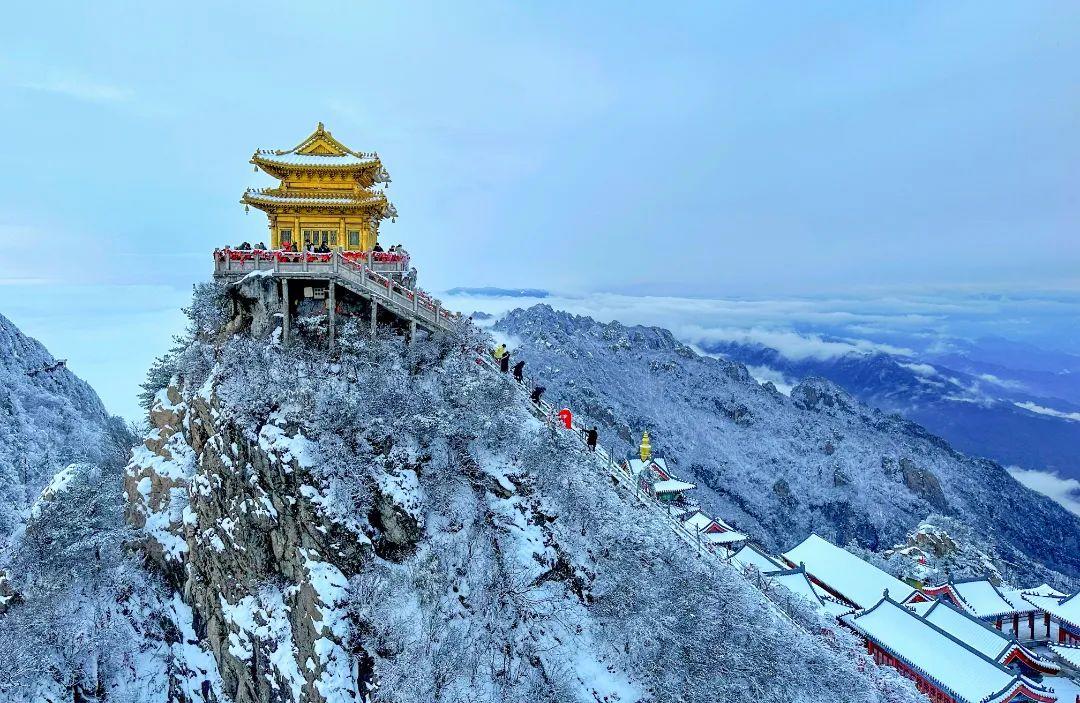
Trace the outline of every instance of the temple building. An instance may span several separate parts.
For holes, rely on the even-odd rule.
[[[289,345],[300,332],[306,344],[325,342],[328,352],[334,353],[339,323],[353,331],[363,329],[375,336],[380,328],[405,335],[411,343],[419,329],[427,333],[455,331],[461,316],[444,309],[440,301],[417,286],[417,272],[408,253],[399,247],[382,248],[378,241],[381,222],[398,214],[378,185],[390,183],[388,175],[377,154],[353,151],[338,141],[319,123],[314,132],[291,150],[256,150],[250,162],[280,182],[276,187],[246,190],[240,202],[247,208],[254,207],[267,213],[270,245],[248,243],[214,250],[214,279],[225,285],[260,285],[268,303],[276,296],[280,312],[274,316],[283,344]]]
[[[273,188],[248,189],[240,200],[244,205],[262,210],[268,217],[270,248],[276,249],[292,244],[298,249],[326,247],[349,251],[368,251],[376,246],[381,221],[396,217],[396,210],[376,184],[388,185],[391,179],[376,153],[353,151],[334,138],[320,121],[313,133],[292,149],[284,150],[257,149],[250,161],[256,168],[279,180],[279,184]]]
[[[677,502],[685,492],[696,488],[695,484],[679,480],[670,472],[664,459],[660,457],[653,457],[648,431],[645,431],[639,449],[639,458],[634,458],[624,463],[624,468],[636,481],[640,489],[661,501],[669,504]]]
[[[985,577],[955,579],[951,578],[944,583],[932,586],[925,586],[910,601],[915,602],[939,598],[947,601],[977,618],[991,624],[999,630],[1006,631],[1019,639],[1034,640],[1041,636],[1036,626],[1037,607],[1013,594],[1008,595]]]
[[[1014,668],[1026,676],[1037,677],[1059,673],[1060,667],[1040,657],[1036,652],[962,608],[944,599],[911,603],[907,606],[920,617],[1005,667]]]
[[[868,651],[879,665],[891,666],[915,682],[917,688],[934,703],[1053,703],[1059,700],[1053,691],[1022,673],[1006,666],[929,620],[921,617],[891,598],[887,590],[874,606],[850,615],[841,616],[841,620],[865,640]]]

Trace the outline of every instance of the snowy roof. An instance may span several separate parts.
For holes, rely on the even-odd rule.
[[[631,474],[635,476],[645,469],[650,468],[654,465],[667,474],[668,470],[665,460],[661,457],[655,457],[643,462],[640,458],[633,458],[628,461],[631,470]]]
[[[674,479],[663,480],[653,483],[653,491],[659,494],[664,493],[673,493],[680,492],[696,488],[695,484],[689,483]]]
[[[255,156],[257,160],[284,165],[301,166],[332,167],[351,167],[364,166],[378,163],[378,158],[373,155],[363,154],[358,156],[353,154],[343,154],[339,155],[319,154],[279,153],[267,150],[257,152]]]
[[[1080,627],[1080,592],[1063,598],[1052,596],[1024,595],[1026,600],[1052,616],[1075,627]]]
[[[779,562],[766,554],[757,547],[751,544],[747,544],[732,555],[730,560],[740,567],[745,569],[750,566],[756,567],[759,571],[764,572],[779,570],[783,567]]]
[[[734,530],[717,533],[700,533],[700,540],[709,544],[731,544],[746,541],[749,537],[739,532]]]
[[[962,598],[962,605],[978,618],[987,618],[999,615],[1016,612],[1018,607],[1007,600],[1004,596],[989,580],[983,578],[957,581],[951,583],[952,589]]]
[[[1011,589],[1001,588],[999,589],[1006,597],[1011,602],[1018,606],[1025,605],[1017,601],[1022,601],[1024,595],[1050,596],[1062,598],[1069,594],[1057,590],[1048,584],[1044,583],[1036,587],[1032,588]]]
[[[880,600],[884,591],[888,589],[890,597],[902,601],[916,591],[913,587],[815,534],[811,534],[806,540],[782,556],[792,565],[804,564],[807,572],[831,590],[860,607],[865,608]]]
[[[1044,689],[993,661],[933,624],[919,617],[892,599],[883,597],[874,607],[855,615],[845,616],[844,620],[869,639],[960,701],[975,703],[986,701],[1005,701],[1019,687],[1023,686],[1038,694],[1047,694]]]
[[[852,611],[851,607],[835,600],[815,587],[806,575],[805,570],[797,568],[786,570],[780,570],[762,573],[769,582],[779,584],[791,592],[806,598],[816,607],[835,618]]]
[[[293,204],[305,204],[318,205],[322,204],[341,205],[351,205],[366,202],[369,198],[359,199],[351,195],[345,196],[304,197],[284,196],[266,193],[255,190],[251,190],[245,193],[244,198],[274,203]]]
[[[1080,669],[1080,647],[1055,644],[1051,644],[1049,648],[1051,652],[1059,657],[1071,666]]]
[[[703,530],[714,524],[719,525],[714,520],[703,513],[699,510],[694,513],[683,521],[684,526],[688,529],[694,531]]]
[[[948,602],[944,600],[936,600],[931,602],[919,603],[913,608],[917,614],[991,659],[1001,662],[1016,648],[1022,649],[1029,659],[1038,659],[1035,654],[1023,648],[1012,638],[1007,636],[1000,631]]]

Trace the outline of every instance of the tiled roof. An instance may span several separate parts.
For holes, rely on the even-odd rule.
[[[811,534],[806,540],[782,556],[792,565],[804,564],[807,572],[830,589],[862,608],[868,607],[880,600],[884,591],[888,590],[891,598],[902,601],[915,591],[913,587],[815,534]]]

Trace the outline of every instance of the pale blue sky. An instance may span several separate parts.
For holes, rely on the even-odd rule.
[[[133,387],[152,355],[164,349],[192,282],[209,274],[209,250],[222,243],[263,237],[265,217],[236,203],[244,187],[268,182],[246,162],[256,147],[292,147],[320,121],[353,148],[379,150],[394,179],[390,192],[402,216],[384,229],[384,240],[405,242],[421,265],[421,283],[435,290],[461,285],[537,286],[572,292],[660,293],[705,296],[795,296],[882,289],[1077,289],[1080,207],[1080,3],[853,3],[683,3],[673,7],[623,3],[227,3],[21,3],[5,8],[0,42],[0,311],[38,336],[96,385],[112,409],[131,416]]]

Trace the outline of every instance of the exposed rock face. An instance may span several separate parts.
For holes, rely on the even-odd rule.
[[[295,429],[267,422],[256,437],[248,436],[218,414],[212,389],[183,400],[177,387],[171,386],[159,396],[151,415],[155,426],[129,466],[126,482],[130,521],[144,533],[144,551],[193,609],[196,635],[214,655],[223,693],[237,703],[295,700],[297,694],[310,701],[351,700],[358,687],[353,677],[371,674],[360,669],[353,673],[340,602],[348,576],[361,568],[373,548],[363,535],[336,525],[320,512],[321,489],[311,484],[309,442]],[[415,522],[384,498],[379,510],[387,519],[386,539],[403,546],[419,537]],[[206,681],[215,681],[215,672],[203,671]]]
[[[941,512],[947,512],[949,508],[948,502],[945,496],[939,480],[931,471],[919,467],[905,457],[900,459],[899,465],[904,484],[914,493],[925,500],[936,509]]]

